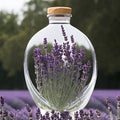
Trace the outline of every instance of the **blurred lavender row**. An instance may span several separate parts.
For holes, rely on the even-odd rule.
[[[72,118],[68,112],[59,113],[54,111],[48,112],[47,112],[44,114],[41,113],[41,110],[36,107],[31,97],[27,91],[0,91],[0,96],[2,96],[0,99],[0,120],[72,120]],[[120,97],[116,97],[120,95],[120,91],[103,91],[95,90],[88,104],[84,110],[76,111],[74,114],[74,119],[77,120],[119,120],[120,118]]]

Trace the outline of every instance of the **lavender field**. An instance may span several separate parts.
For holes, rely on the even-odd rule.
[[[49,119],[50,120],[60,120],[62,119],[58,117],[65,116],[61,118],[63,118],[67,115],[67,117],[69,116],[69,118],[66,118],[64,119],[66,120],[70,120],[70,116],[69,115],[68,113],[57,115],[59,114],[53,111],[49,113],[48,112],[44,114],[40,112],[40,111],[35,104],[30,95],[28,91],[0,91],[1,100],[0,107],[0,113],[2,116],[1,112],[2,110],[5,111],[4,115],[8,115],[8,113],[11,117],[11,118],[10,120],[38,120],[36,119],[41,116],[38,115],[42,115],[44,117],[40,119],[38,118],[38,119],[39,120],[49,120],[46,118],[46,114]],[[116,120],[115,116],[117,115],[117,107],[120,107],[120,98],[117,96],[120,96],[120,91],[118,90],[95,90],[88,104],[84,110],[79,111],[75,112],[74,116],[76,120],[86,120],[88,118],[84,119],[81,117],[80,118],[82,119],[77,119],[80,117],[78,116],[94,116],[94,119],[96,120],[99,118],[101,118],[103,120]],[[5,120],[9,120],[7,116]],[[4,101],[2,101],[2,98],[4,98]],[[111,116],[111,112],[112,114],[112,118],[110,118]],[[51,114],[51,117],[49,117],[50,115],[48,114]],[[89,118],[89,120],[93,119],[91,118]],[[15,118],[13,119],[12,119],[13,116]],[[4,110],[3,108],[4,106]],[[22,114],[22,118],[21,116]]]

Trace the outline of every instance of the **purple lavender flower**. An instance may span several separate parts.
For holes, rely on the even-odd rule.
[[[68,36],[67,38],[65,30],[63,26],[64,25],[61,25],[62,33],[65,41],[66,41],[68,40]]]

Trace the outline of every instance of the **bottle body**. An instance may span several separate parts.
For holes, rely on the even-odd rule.
[[[66,18],[62,16],[56,17],[57,18],[53,17],[50,19],[50,24],[35,34],[31,39],[26,47],[24,63],[24,70],[25,78],[28,89],[30,92],[35,102],[39,107],[45,109],[45,110],[68,111],[73,111],[84,108],[88,102],[95,86],[97,74],[96,56],[95,53],[94,49],[91,43],[87,37],[80,31],[71,25],[69,24],[68,15]],[[35,67],[31,67],[31,65],[33,66]]]

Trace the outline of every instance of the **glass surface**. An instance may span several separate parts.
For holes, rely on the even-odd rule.
[[[49,17],[48,15],[49,21],[49,25],[48,25],[44,28],[36,33],[30,40],[27,46],[25,51],[24,66],[24,73],[27,86],[30,93],[38,107],[39,107],[45,110],[68,111],[74,111],[79,109],[83,109],[85,107],[89,100],[93,91],[96,82],[97,72],[96,61],[96,57],[94,49],[89,39],[80,31],[74,27],[70,24],[70,19],[71,15],[50,15]]]

